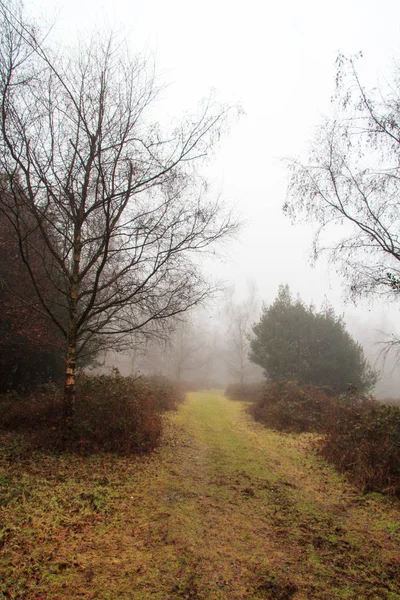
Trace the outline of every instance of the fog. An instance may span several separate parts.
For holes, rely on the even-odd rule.
[[[109,372],[116,367],[122,375],[152,374],[165,376],[180,382],[197,384],[202,387],[217,388],[221,389],[231,382],[238,381],[241,377],[245,382],[263,380],[262,369],[248,360],[248,350],[247,329],[244,335],[240,335],[240,341],[244,343],[244,350],[238,350],[235,344],[238,329],[232,321],[226,297],[222,297],[218,305],[197,309],[175,323],[174,331],[170,334],[143,341],[139,335],[135,348],[124,353],[109,352],[104,355],[95,369],[101,372]]]
[[[101,358],[95,371],[109,373],[116,367],[122,375],[151,374],[165,376],[180,382],[205,387],[223,389],[230,383],[241,381],[245,383],[263,381],[264,377],[262,369],[248,359],[249,339],[252,335],[252,327],[259,319],[261,312],[261,301],[256,290],[251,293],[256,295],[249,308],[249,286],[247,283],[247,295],[239,299],[232,288],[210,305],[193,311],[175,323],[174,330],[171,334],[148,340],[144,340],[139,336],[134,348],[123,353],[109,352]],[[354,339],[362,345],[366,357],[379,375],[379,379],[373,391],[380,400],[399,398],[400,372],[397,353],[391,353],[386,356],[384,352],[385,331],[393,331],[390,312],[382,308],[375,317],[371,311],[369,319],[354,307],[347,315],[346,323],[347,329]]]
[[[334,267],[322,259],[313,267],[309,264],[314,227],[310,224],[292,225],[282,212],[287,186],[287,175],[283,157],[307,156],[310,141],[322,115],[329,113],[335,81],[335,62],[339,51],[348,55],[363,51],[363,59],[359,62],[361,80],[369,88],[389,78],[393,61],[400,56],[400,3],[388,0],[379,3],[341,0],[331,5],[311,0],[300,3],[290,0],[272,4],[255,0],[245,3],[207,0],[199,5],[177,0],[166,3],[159,0],[128,2],[124,0],[71,0],[55,4],[53,0],[31,0],[25,4],[31,12],[53,26],[51,36],[73,45],[77,31],[87,37],[94,28],[113,29],[125,36],[135,51],[144,53],[154,65],[162,89],[153,114],[161,124],[194,109],[201,98],[208,96],[211,89],[220,102],[242,107],[244,113],[223,138],[204,172],[212,188],[236,213],[243,224],[237,239],[220,249],[217,260],[204,259],[203,268],[226,289],[234,287],[237,302],[245,302],[248,280],[256,282],[259,304],[272,302],[280,284],[285,283],[306,302],[320,306],[326,297],[339,315],[343,314],[349,331],[363,345],[370,360],[380,368],[379,355],[383,334],[400,330],[399,305],[373,302],[348,303],[345,283]],[[200,374],[211,381],[224,384],[232,378],[229,368],[229,331],[225,290],[213,303],[190,317],[164,345],[154,343],[128,355],[108,355],[105,365],[117,364],[123,373],[130,373],[133,368],[194,379]],[[376,390],[382,396],[395,396],[400,382],[400,373],[393,358],[389,357]]]

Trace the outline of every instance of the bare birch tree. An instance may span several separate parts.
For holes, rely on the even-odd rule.
[[[122,348],[127,335],[184,312],[201,301],[213,291],[198,268],[195,255],[235,231],[236,225],[217,201],[208,199],[206,185],[196,170],[196,165],[208,154],[224,128],[228,110],[209,101],[204,103],[198,115],[186,118],[169,133],[163,135],[158,125],[148,122],[147,111],[158,94],[149,65],[139,57],[131,58],[128,51],[112,36],[106,40],[97,37],[74,52],[55,54],[36,27],[27,23],[18,5],[0,1],[0,108],[1,112],[0,169],[5,178],[7,188],[0,208],[11,222],[19,242],[20,252],[40,302],[41,312],[55,323],[65,338],[66,354],[64,417],[68,425],[74,417],[76,362],[87,353],[107,347]],[[46,247],[46,261],[42,260],[48,279],[58,294],[45,294],[33,266],[41,256],[40,246],[35,243],[38,233]]]

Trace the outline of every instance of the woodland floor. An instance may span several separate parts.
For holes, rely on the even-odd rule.
[[[193,393],[174,415],[168,415],[164,445],[149,457],[131,459],[106,456],[87,457],[26,454],[22,439],[11,435],[0,438],[0,547],[0,598],[27,599],[155,599],[228,600],[243,599],[400,599],[400,502],[375,494],[361,495],[311,450],[317,439],[309,435],[284,435],[265,429],[247,415],[244,404],[232,402],[215,393]]]

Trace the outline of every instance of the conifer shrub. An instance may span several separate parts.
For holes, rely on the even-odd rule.
[[[373,388],[377,380],[377,374],[366,359],[362,346],[353,339],[346,329],[343,317],[337,315],[328,303],[318,312],[314,306],[308,306],[299,298],[293,298],[289,286],[280,286],[277,297],[272,304],[263,306],[260,321],[253,326],[253,335],[250,341],[249,359],[261,367],[268,382],[295,381],[316,386],[318,388],[327,386],[339,394],[346,393],[350,385],[367,391]]]

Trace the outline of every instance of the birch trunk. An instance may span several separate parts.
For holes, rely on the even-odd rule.
[[[71,432],[74,422],[76,406],[76,386],[77,364],[77,345],[78,323],[78,300],[80,277],[81,252],[82,248],[80,227],[77,227],[75,232],[72,276],[70,281],[69,298],[69,318],[67,334],[67,344],[65,368],[65,380],[63,406],[63,415],[64,439]]]

